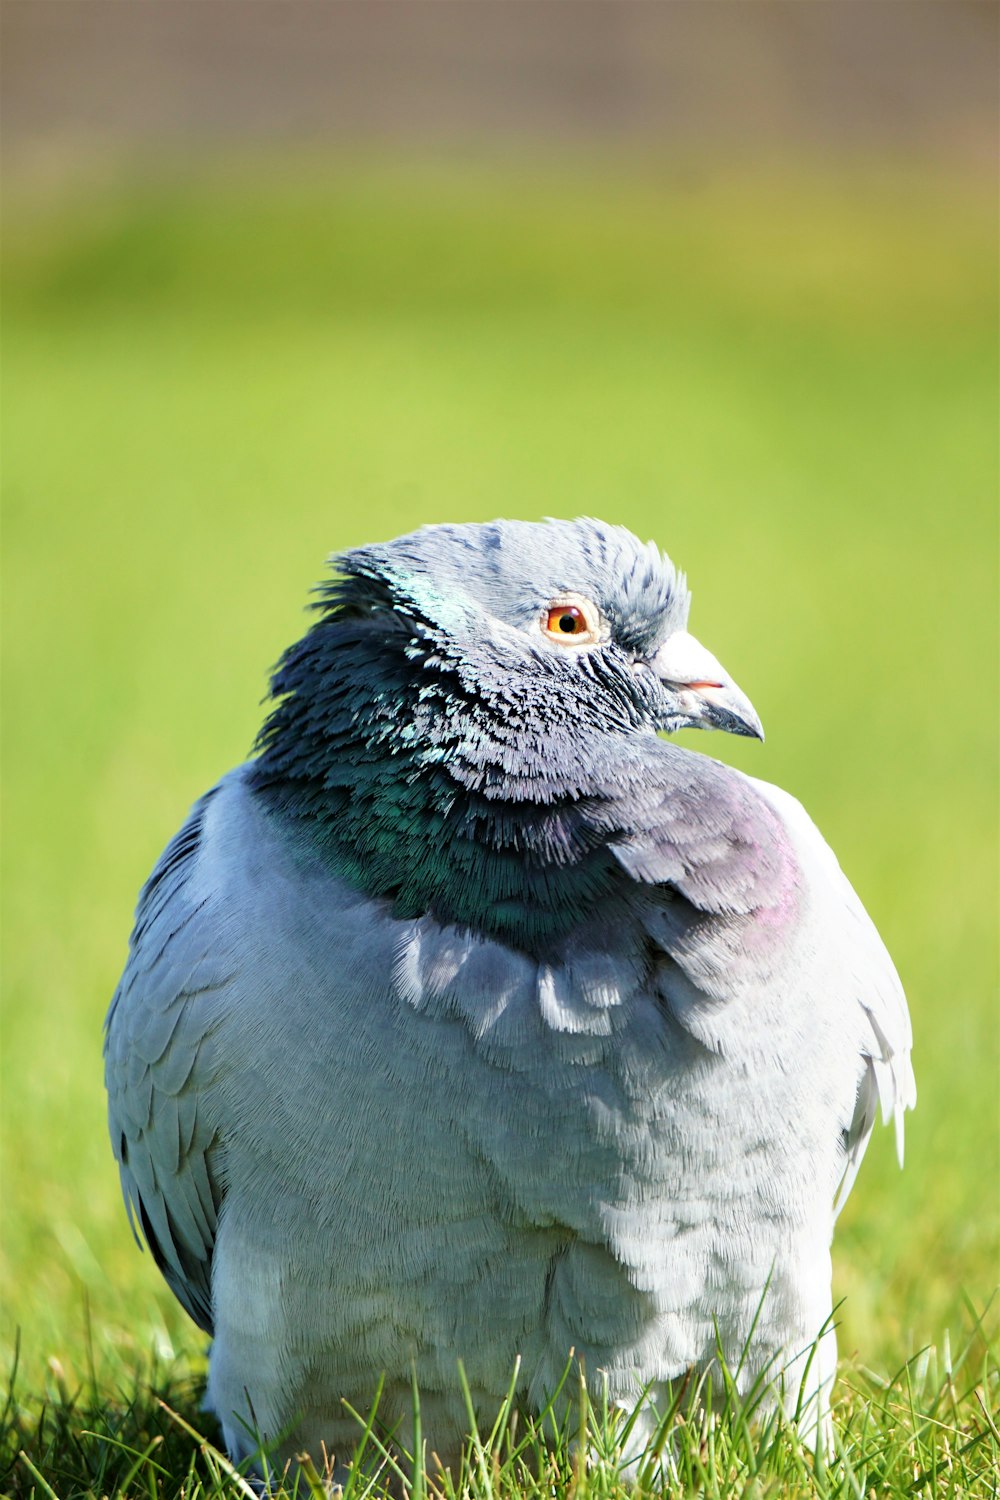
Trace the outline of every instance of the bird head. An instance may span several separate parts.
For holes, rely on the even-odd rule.
[[[332,586],[325,597],[335,610],[368,598],[370,610],[387,620],[390,613],[410,632],[417,655],[426,648],[455,664],[473,696],[505,713],[530,707],[530,718],[548,726],[562,719],[615,729],[649,729],[670,733],[684,728],[717,729],[763,739],[763,730],[753,707],[715,657],[686,630],[690,598],[684,577],[652,542],[643,546],[628,530],[590,519],[430,526],[397,540],[349,551],[334,561],[349,584]]]

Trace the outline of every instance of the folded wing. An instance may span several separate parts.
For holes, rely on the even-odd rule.
[[[739,1027],[784,1027],[790,1070],[804,1029],[826,1029],[833,1042],[850,1047],[856,1063],[854,1096],[842,1101],[834,1128],[840,1129],[844,1168],[834,1207],[838,1213],[853,1183],[880,1106],[884,1121],[894,1120],[899,1159],[902,1164],[904,1112],[915,1104],[916,1092],[910,1057],[912,1034],[903,990],[885,946],[827,844],[795,797],[668,744],[641,792],[633,793],[611,843],[621,867],[649,892],[641,903],[645,933],[662,956],[661,996],[678,1021],[707,1046],[721,1051],[738,1039]]]
[[[219,1068],[214,1035],[234,978],[234,965],[226,959],[205,903],[192,894],[190,877],[210,793],[197,804],[184,827],[167,848],[141,894],[126,967],[106,1020],[105,1063],[110,1132],[133,1230],[138,1238],[137,1223],[170,1287],[196,1322],[211,1333],[211,1262],[222,1192],[221,1143],[213,1110],[212,1085]]]

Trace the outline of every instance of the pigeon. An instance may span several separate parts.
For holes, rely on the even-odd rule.
[[[686,727],[764,738],[751,702],[687,628],[691,596],[669,557],[617,525],[584,519],[437,525],[336,556],[305,633],[275,667],[268,715],[250,758],[200,798],[140,894],[126,967],[107,1014],[105,1050],[110,1132],[129,1215],[177,1299],[212,1340],[206,1393],[232,1459],[259,1473],[305,1452],[347,1464],[377,1394],[377,1419],[403,1450],[414,1440],[414,1383],[429,1451],[456,1463],[470,1424],[458,1361],[478,1419],[490,1426],[511,1386],[522,1410],[541,1413],[575,1360],[632,1421],[630,1443],[647,1443],[681,1385],[699,1389],[724,1360],[743,1396],[764,1389],[823,1444],[837,1354],[831,1300],[831,1236],[879,1112],[894,1121],[901,1165],[903,1112],[915,1103],[908,1010],[890,957],[827,844],[793,796],[669,740]]]

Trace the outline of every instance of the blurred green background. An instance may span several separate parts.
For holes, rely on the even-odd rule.
[[[884,1368],[969,1323],[963,1296],[982,1309],[998,1281],[997,736],[997,233],[995,192],[974,137],[904,144],[870,122],[859,143],[803,131],[782,143],[738,113],[720,140],[697,127],[518,133],[483,124],[473,143],[442,131],[251,131],[198,129],[196,142],[128,117],[113,140],[37,103],[39,31],[10,64],[35,67],[8,134],[3,323],[4,665],[3,1359],[22,1326],[22,1362],[34,1376],[54,1356],[71,1376],[83,1370],[88,1316],[97,1362],[129,1349],[200,1349],[201,1341],[130,1240],[104,1126],[100,1023],[122,964],[135,892],[191,802],[251,747],[270,664],[303,627],[302,607],[329,551],[434,521],[595,514],[655,538],[690,575],[693,628],[750,694],[769,732],[765,747],[714,737],[688,740],[798,794],[827,835],[893,952],[912,1003],[920,1106],[908,1122],[906,1173],[898,1174],[889,1132],[876,1134],[834,1250],[845,1350]]]

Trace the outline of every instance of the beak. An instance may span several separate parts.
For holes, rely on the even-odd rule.
[[[664,686],[676,697],[681,715],[687,721],[682,727],[722,730],[763,740],[764,734],[760,721],[752,705],[708,650],[685,630],[670,635],[648,664]]]

